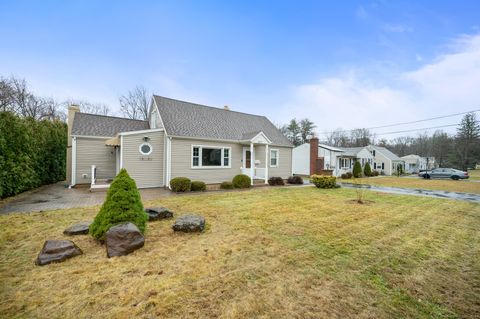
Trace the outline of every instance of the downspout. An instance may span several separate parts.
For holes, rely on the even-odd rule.
[[[77,156],[76,140],[76,136],[72,137],[72,160],[71,179],[71,183],[70,187],[71,187],[75,186],[76,182],[76,162]]]

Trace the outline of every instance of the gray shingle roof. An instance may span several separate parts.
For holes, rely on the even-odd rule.
[[[245,140],[246,136],[254,136],[261,131],[271,140],[273,145],[294,147],[289,141],[265,116],[261,116],[249,114],[182,101],[172,99],[154,95],[155,102],[158,107],[167,134],[174,136],[193,137],[223,140]]]
[[[402,159],[400,158],[395,154],[386,148],[384,147],[374,146],[374,148],[381,152],[383,155],[391,160],[396,161],[402,161]]]
[[[149,125],[148,121],[136,120],[100,115],[76,112],[74,118],[71,135],[94,136],[99,136],[112,137],[121,132],[125,132],[149,129]]]
[[[345,152],[341,155],[350,156],[357,156],[357,154],[362,150],[366,148],[364,147],[351,147],[349,148],[342,148],[344,151]]]

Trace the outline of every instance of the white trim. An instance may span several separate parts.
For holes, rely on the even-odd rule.
[[[265,143],[256,142],[257,137],[261,136],[262,137],[267,141],[267,144],[271,144],[272,142],[266,135],[263,131],[261,131],[251,139],[249,141],[254,143],[257,144],[263,144]]]
[[[265,184],[268,184],[268,169],[269,165],[267,164],[269,160],[269,144],[265,145]]]
[[[166,147],[167,141],[166,143],[167,138],[166,134],[163,134],[164,138],[163,145],[163,155],[164,153],[163,160],[163,168],[162,172],[163,176],[163,185],[167,185],[166,180],[166,166],[167,156],[169,156],[166,151]]]
[[[158,114],[162,127],[165,131],[165,134],[167,134],[167,131],[166,131],[164,123],[160,112],[154,96],[152,96],[152,99],[155,106],[157,110]]]
[[[114,137],[97,136],[93,136],[77,135],[71,135],[71,137],[80,138],[98,139],[110,139]]]
[[[76,160],[77,154],[76,136],[72,136],[72,166],[71,175],[72,173],[71,180],[71,186],[74,186],[76,183]]]
[[[181,136],[171,135],[170,137],[178,139],[193,140],[204,141],[223,142],[227,142],[244,145],[250,143],[250,141],[248,140],[239,140],[219,139],[208,138],[196,137],[191,137]],[[295,148],[295,146],[280,145],[274,144],[270,144],[270,146],[289,148]]]
[[[255,160],[254,151],[254,144],[252,141],[250,144],[250,162],[251,164],[250,171],[251,185],[253,185],[254,179]]]
[[[232,151],[230,146],[220,146],[204,145],[192,144],[191,147],[191,152],[190,161],[191,169],[227,169],[231,168],[232,156]],[[219,166],[203,166],[201,161],[203,148],[217,149],[221,149],[221,165]],[[199,166],[193,166],[193,150],[195,147],[199,148]],[[229,165],[227,166],[224,165],[224,150],[228,148],[228,153]]]
[[[146,142],[139,144],[139,153],[142,155],[146,156],[150,155],[153,151],[153,148],[151,144],[147,142]],[[142,147],[145,145],[150,147],[150,151],[146,153],[145,154],[142,150]]]
[[[270,149],[270,153],[269,166],[273,168],[278,168],[279,166],[279,157],[280,159],[279,149]],[[271,155],[273,151],[276,151],[277,155],[276,160],[276,165],[272,165],[271,163],[272,157],[272,155]]]
[[[123,167],[123,136],[120,136],[120,171]]]
[[[118,135],[123,136],[133,135],[140,134],[145,134],[147,133],[160,132],[165,130],[163,128],[159,128],[157,129],[151,129],[135,131],[123,132],[118,133]]]

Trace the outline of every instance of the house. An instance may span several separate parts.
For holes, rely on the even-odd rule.
[[[317,144],[317,139],[313,139],[309,142],[295,147],[292,152],[293,162],[293,166],[292,168],[293,174],[309,176],[315,174],[319,174],[332,171],[332,174],[335,175],[337,166],[336,163],[337,156],[344,151],[340,149],[324,144]],[[310,150],[313,145],[318,145],[318,150],[316,155],[313,155],[314,160],[319,162],[312,167],[310,165]]]
[[[349,148],[341,148],[319,143],[318,138],[312,138],[309,142],[296,147],[293,150],[293,174],[303,175],[324,174],[331,174],[334,176],[340,176],[345,173],[352,171],[354,163],[358,160],[362,164],[362,168],[367,162],[373,165],[373,156],[365,147]]]
[[[405,161],[405,172],[413,174],[414,173],[419,173],[420,170],[424,170],[427,169],[427,159],[423,157],[413,154],[412,154],[404,156],[400,158]]]
[[[169,187],[169,181],[176,177],[187,177],[193,180],[201,180],[208,184],[215,184],[231,180],[236,174],[245,174],[256,180],[266,183],[270,176],[278,176],[286,179],[291,175],[293,146],[273,124],[265,117],[233,111],[228,108],[216,108],[154,95],[152,99],[148,121],[143,121],[107,116],[81,113],[77,106],[69,106],[68,121],[67,175],[69,185],[90,184],[92,188],[105,187],[121,168],[125,168],[140,188],[157,187]]]
[[[405,163],[403,160],[386,148],[384,147],[370,145],[366,147],[374,157],[373,170],[379,171],[382,175],[395,175],[398,166],[402,166],[403,171],[405,171]]]
[[[309,143],[298,146],[293,149],[293,174],[303,175],[324,174],[331,174],[335,176],[340,176],[345,173],[352,172],[355,161],[359,161],[363,169],[368,162],[372,169],[384,175],[391,175],[395,173],[398,165],[404,166],[404,161],[384,147],[371,146],[346,148],[340,147],[334,147],[319,143],[317,138],[312,138]]]

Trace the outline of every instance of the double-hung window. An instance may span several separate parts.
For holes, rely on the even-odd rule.
[[[278,167],[279,157],[279,151],[276,149],[271,149],[270,152],[270,167]]]
[[[197,146],[193,145],[192,148],[192,168],[229,168],[231,159],[230,158],[230,148],[226,147],[200,146]]]

